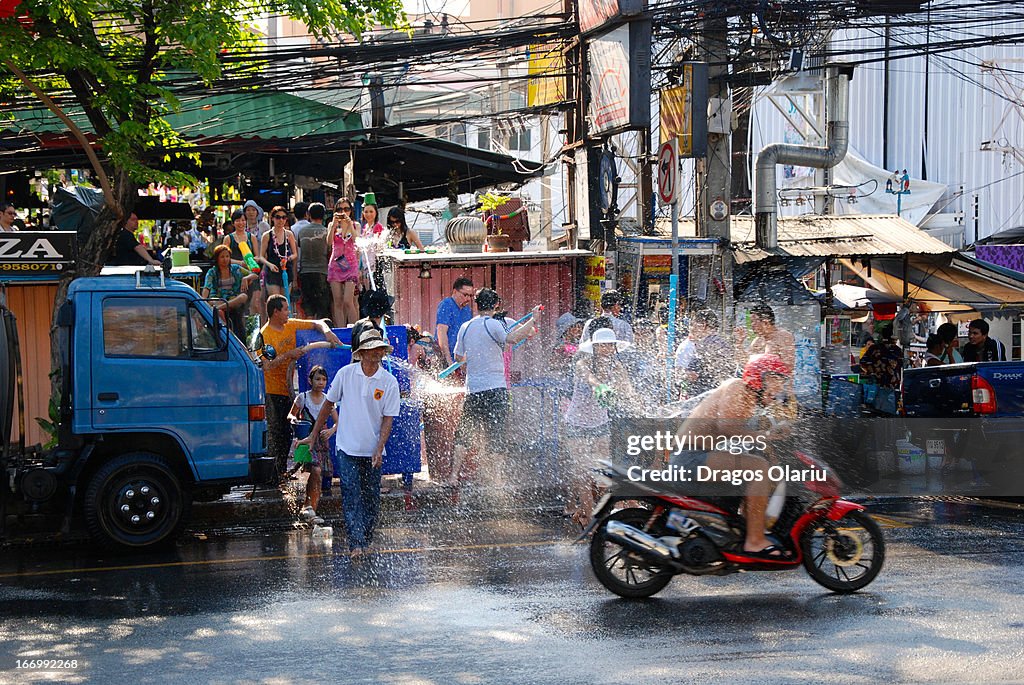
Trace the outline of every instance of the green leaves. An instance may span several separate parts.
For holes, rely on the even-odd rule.
[[[81,126],[95,134],[108,165],[126,171],[129,178],[141,182],[188,178],[179,172],[161,172],[162,165],[179,157],[198,161],[198,154],[164,119],[181,107],[174,89],[189,85],[210,84],[223,76],[223,55],[259,55],[264,38],[257,28],[267,15],[284,15],[303,21],[314,36],[358,35],[373,25],[405,26],[400,0],[25,0],[18,8],[30,15],[29,25],[15,18],[0,20],[0,108],[39,108],[39,102],[1,64],[7,60],[25,71],[38,86],[77,121],[85,116]],[[232,75],[259,75],[259,60],[232,64]]]

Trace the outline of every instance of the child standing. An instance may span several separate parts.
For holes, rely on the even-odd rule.
[[[304,503],[300,515],[306,521],[315,525],[321,525],[324,521],[316,512],[321,493],[321,477],[332,477],[329,442],[332,435],[336,432],[339,418],[336,408],[332,413],[333,423],[318,436],[314,435],[310,445],[298,445],[294,451],[294,461],[308,473]],[[298,394],[289,413],[289,418],[293,423],[297,421],[308,421],[312,427],[326,399],[325,390],[328,380],[325,368],[318,365],[310,369],[308,376],[311,388],[308,392]]]

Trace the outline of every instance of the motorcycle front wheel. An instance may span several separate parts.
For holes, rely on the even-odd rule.
[[[651,511],[640,508],[630,508],[614,512],[598,525],[593,535],[590,546],[590,561],[594,574],[604,587],[619,596],[632,599],[651,597],[668,585],[672,578],[672,572],[649,561],[605,536],[606,525],[610,521],[618,521],[642,530],[651,516]]]
[[[885,544],[881,529],[867,513],[862,511],[853,511],[836,521],[820,520],[806,530],[801,540],[804,567],[813,580],[830,590],[839,593],[852,593],[864,588],[878,575],[884,562]]]

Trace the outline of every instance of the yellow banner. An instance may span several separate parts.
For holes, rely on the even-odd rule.
[[[549,48],[545,46],[531,46],[529,50],[528,65],[528,82],[527,107],[541,106],[559,103],[565,101],[566,85],[566,65],[565,58],[557,48]]]
[[[692,115],[693,109],[692,102],[693,92],[692,88],[693,72],[691,65],[685,65],[683,70],[682,85],[661,90],[660,95],[660,137],[662,143],[668,142],[673,136],[678,137],[679,145],[679,157],[693,156],[693,126]]]

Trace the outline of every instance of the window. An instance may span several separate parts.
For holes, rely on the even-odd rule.
[[[450,141],[459,145],[466,146],[467,142],[467,131],[465,123],[452,123],[450,131]]]
[[[213,328],[198,309],[187,305],[186,300],[179,298],[146,298],[112,297],[104,300],[102,306],[103,337],[104,355],[110,357],[188,358],[194,353],[206,353],[218,350]]]
[[[509,142],[509,151],[529,152],[531,148],[531,132],[528,128],[521,130],[516,130],[510,135]]]
[[[1012,320],[1011,349],[1007,360],[1022,360],[1022,322],[1021,318],[1016,318]]]
[[[477,130],[477,148],[481,150],[490,150],[491,146],[490,133],[489,129],[482,128]]]
[[[219,348],[213,328],[204,316],[194,304],[190,304],[189,309],[190,336],[192,343],[192,352],[200,354],[214,352],[218,351]]]

